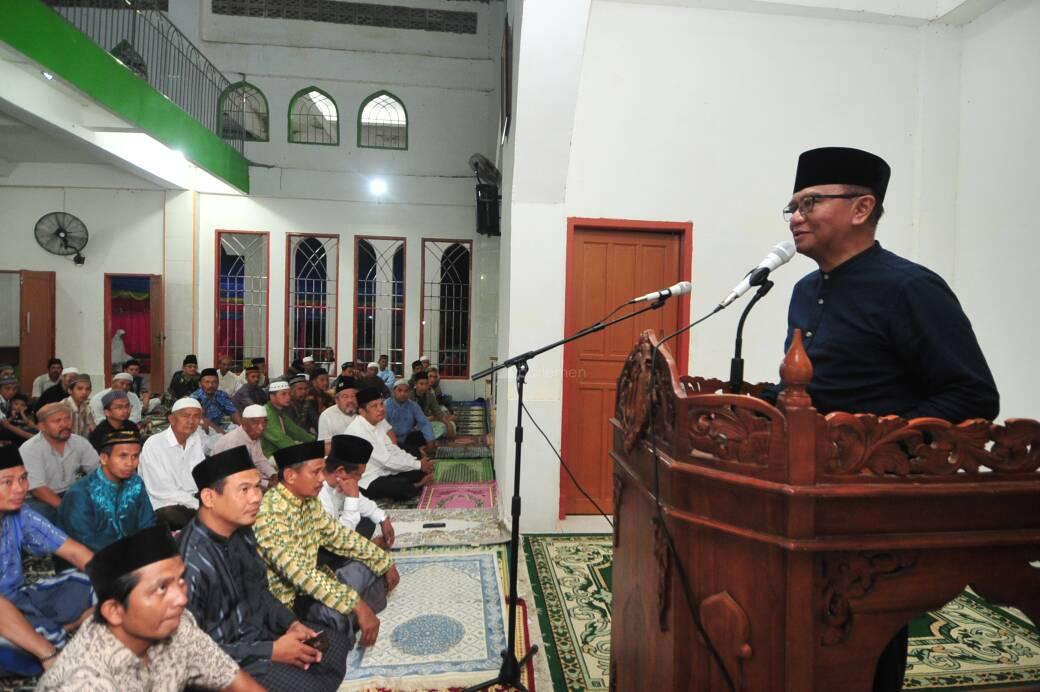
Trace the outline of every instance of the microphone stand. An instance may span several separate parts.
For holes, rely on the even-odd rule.
[[[731,393],[740,394],[743,387],[744,362],[742,358],[742,334],[745,323],[750,311],[757,302],[769,292],[774,285],[772,281],[765,279],[759,286],[758,290],[745,308],[739,320],[735,342],[735,351],[731,362],[730,377]]]
[[[502,653],[503,663],[496,677],[469,688],[464,692],[475,692],[499,685],[522,692],[528,692],[521,682],[522,666],[538,651],[538,645],[533,645],[519,661],[515,656],[518,565],[521,505],[520,487],[523,434],[523,395],[529,360],[543,353],[649,311],[658,309],[664,305],[668,295],[645,307],[607,322],[599,322],[583,329],[574,334],[537,349],[515,356],[471,376],[471,380],[478,380],[505,368],[516,367],[517,390],[517,418],[514,433],[515,448],[513,493],[511,503],[512,528],[509,549],[510,582],[507,647]]]

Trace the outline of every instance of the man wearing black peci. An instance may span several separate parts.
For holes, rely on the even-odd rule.
[[[889,164],[876,155],[856,149],[829,147],[805,151],[799,159],[793,196],[784,211],[798,252],[814,260],[820,268],[797,282],[790,301],[785,351],[790,345],[794,328],[802,329],[805,347],[814,369],[808,389],[815,407],[822,414],[838,411],[884,415],[894,414],[904,418],[933,417],[955,422],[975,418],[994,419],[998,413],[1000,396],[970,323],[950,287],[934,272],[884,249],[874,238],[890,176]],[[875,675],[873,690],[901,690],[906,664],[908,630],[905,626],[882,652]],[[776,391],[763,395],[773,400]]]

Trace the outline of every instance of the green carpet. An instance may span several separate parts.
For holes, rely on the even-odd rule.
[[[440,458],[435,461],[433,478],[435,482],[449,482],[462,483],[481,482],[494,480],[494,469],[491,460],[487,458],[473,459],[460,459]]]
[[[525,534],[524,548],[551,676],[556,691],[605,690],[609,685],[612,538],[609,534]],[[903,688],[909,690],[965,690],[1037,688],[1040,681],[1040,632],[1020,612],[991,605],[967,590],[941,609],[911,622],[907,672]]]

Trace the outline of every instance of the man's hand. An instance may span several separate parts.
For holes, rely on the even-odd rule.
[[[304,641],[314,635],[310,630],[304,627],[295,627],[300,623],[295,623],[286,633],[274,642],[272,653],[272,660],[276,662],[295,666],[302,669],[307,670],[312,663],[320,662],[322,654],[318,650],[305,644]]]
[[[392,547],[395,541],[395,532],[390,519],[388,517],[380,524],[382,536],[385,540],[387,548]]]
[[[358,627],[361,631],[360,646],[369,647],[374,645],[378,637],[380,622],[377,616],[367,604],[359,598],[354,610],[358,623]]]
[[[389,569],[384,576],[386,581],[386,585],[387,593],[389,593],[400,583],[400,576],[395,564]]]
[[[318,632],[308,627],[300,621],[297,620],[292,623],[285,633],[296,632],[302,634],[302,639],[308,639],[317,636]]]
[[[434,466],[434,462],[428,458],[424,458],[420,460],[421,470],[424,474],[432,473]]]
[[[339,491],[346,496],[356,498],[360,495],[358,480],[352,477],[339,479],[338,486]]]

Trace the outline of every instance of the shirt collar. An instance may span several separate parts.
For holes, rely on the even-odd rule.
[[[279,484],[274,490],[269,492],[278,492],[282,498],[292,506],[295,508],[301,508],[306,500],[299,498],[281,484]]]
[[[843,262],[829,272],[820,272],[830,275],[840,274],[852,271],[858,267],[868,262],[879,254],[882,249],[879,242],[875,241],[871,246]]]

